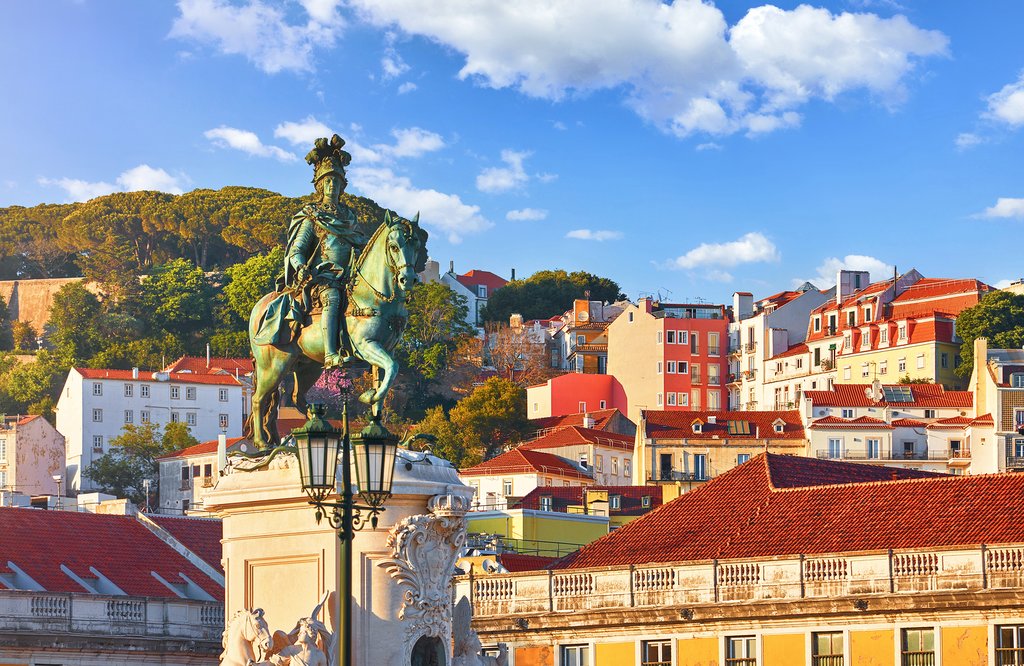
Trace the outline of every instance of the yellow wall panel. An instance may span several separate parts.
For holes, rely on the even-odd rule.
[[[941,631],[941,640],[942,664],[954,664],[958,666],[987,666],[988,638],[988,628],[983,626],[976,627],[944,627]]]
[[[635,643],[631,642],[623,642],[621,643],[600,643],[596,644],[595,649],[596,657],[595,662],[595,666],[634,666],[635,662]]]
[[[853,666],[894,666],[894,635],[892,630],[881,630],[877,631],[850,631],[850,658],[849,663]]]
[[[805,638],[803,634],[783,634],[779,635],[762,635],[763,663],[775,666],[804,666],[806,658]]]
[[[718,640],[714,638],[693,638],[689,639],[681,639],[677,642],[676,661],[677,666],[718,666]]]
[[[514,663],[518,666],[554,666],[554,651],[553,647],[549,645],[541,646],[519,647],[515,648]]]

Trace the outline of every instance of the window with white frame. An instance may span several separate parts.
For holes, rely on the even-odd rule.
[[[1001,625],[996,627],[995,665],[1000,666],[1016,666],[1024,663],[1024,625]]]
[[[584,401],[580,401],[578,404],[578,413],[582,413],[586,412],[586,404],[588,404]]]
[[[146,384],[142,384],[140,387],[140,397],[145,398],[150,398],[150,385]]]
[[[220,388],[218,392],[219,402],[227,402],[229,398],[229,394],[228,389],[224,388]]]
[[[180,399],[180,387],[176,386],[170,386],[170,399]]]
[[[755,636],[734,636],[725,638],[725,662],[726,666],[757,666],[756,641]]]
[[[503,491],[504,496],[511,496],[513,491],[513,481],[510,479],[503,479],[502,483]]]
[[[611,495],[609,499],[610,510],[621,510],[621,495]]]
[[[887,374],[887,362],[888,361],[884,360],[879,362],[878,371],[881,376]]]
[[[750,458],[750,453],[741,453],[737,455],[737,466],[746,463]]]
[[[103,386],[101,382],[94,382],[92,385],[92,396],[103,396]]]
[[[714,386],[719,386],[721,382],[720,377],[721,366],[710,362],[707,366],[707,380],[709,385]]]
[[[699,354],[699,333],[696,331],[690,331],[690,350],[692,355],[696,355]]]
[[[657,407],[658,406],[663,406],[664,402],[663,394],[661,393],[657,393],[656,400]]]
[[[662,344],[663,340],[663,332],[659,330],[656,334],[657,338],[657,344]]]
[[[631,460],[627,458],[623,458],[623,476],[627,477],[631,477]]]
[[[689,372],[691,379],[691,383],[701,383],[701,368],[700,364],[692,363],[690,365]]]
[[[678,331],[678,344],[684,345],[688,344],[688,331]]]
[[[133,397],[134,392],[134,388],[133,384],[129,383],[124,383],[124,397]]]
[[[851,378],[851,374],[852,370],[850,366],[845,366],[843,371],[844,379],[845,380],[850,380]]]
[[[590,655],[589,645],[561,645],[559,651],[559,666],[590,666],[589,653]]]
[[[229,426],[229,419],[228,414],[223,414],[219,414],[219,427],[222,429],[227,429]]]
[[[150,411],[146,410],[141,410],[140,415],[140,423],[144,424],[148,424],[151,422],[151,418]]]
[[[186,387],[186,400],[196,400],[196,387]]]
[[[870,377],[870,367],[869,363],[865,362],[866,363],[862,363],[861,372],[862,370],[862,377]]]
[[[935,651],[934,630],[930,628],[908,628],[901,630],[901,666],[935,666]]]
[[[906,358],[902,358],[898,359],[898,372],[905,372],[906,370]]]
[[[102,453],[103,449],[103,435],[93,435],[93,442],[92,440],[93,447],[93,451]]]
[[[885,325],[879,331],[879,344],[888,344],[888,329]]]
[[[6,462],[7,458],[7,442],[6,438],[0,438],[0,462]]]
[[[676,332],[673,330],[669,330],[665,332],[666,338],[666,344],[675,344],[676,340]]]
[[[599,454],[595,454],[595,470],[598,472],[603,472],[603,455]]]
[[[677,361],[677,374],[688,374],[689,370],[688,362],[684,361]]]
[[[906,324],[900,324],[898,327],[898,341],[906,341],[907,337],[907,328]]]
[[[666,372],[669,374],[675,374],[677,365],[675,361],[666,361]]]
[[[695,480],[707,480],[707,454],[693,454],[693,474]]]
[[[828,446],[827,453],[829,459],[840,459],[842,456],[842,438],[829,438],[827,446]]]
[[[619,459],[618,457],[611,457],[612,469],[612,475],[616,477],[619,473],[618,467]]]
[[[641,642],[641,666],[672,666],[672,640],[650,640]]]
[[[1012,373],[1010,377],[1010,384],[1012,388],[1024,388],[1024,373]]]
[[[134,415],[133,410],[124,410],[124,424],[132,424],[134,421]]]
[[[846,419],[850,419],[854,418],[854,409],[850,408],[841,408],[841,414],[842,418]]]
[[[171,422],[174,423],[178,423],[180,420],[180,416],[178,412],[174,411],[175,412],[171,412]]]
[[[656,373],[658,374],[662,374],[663,370],[663,363],[659,360],[656,365]]]
[[[721,409],[721,393],[717,390],[709,390],[707,396],[708,397],[707,404],[707,408],[710,410],[717,410]]]
[[[667,406],[676,406],[676,397],[674,392],[669,392],[667,395]]]
[[[812,636],[812,666],[844,666],[843,632],[814,632]]]
[[[866,457],[869,459],[880,459],[880,440],[877,438],[866,438]]]
[[[701,389],[692,389],[691,394],[690,402],[690,406],[696,409],[700,409],[701,405]]]
[[[552,496],[544,495],[539,498],[539,509],[542,511],[553,511],[553,500]]]
[[[190,426],[195,426],[197,422],[197,417],[195,412],[186,412],[186,424]]]
[[[925,366],[925,355],[923,354],[919,354],[916,359],[917,363],[917,368],[922,370]]]
[[[813,317],[813,332],[820,332],[821,328],[821,320],[820,316]]]
[[[92,408],[92,422],[103,422],[103,410],[100,408]]]
[[[601,400],[599,403],[599,408],[603,410],[604,409],[606,409],[607,405],[606,401],[605,400]]]
[[[677,402],[678,406],[688,406],[689,402],[689,394],[685,392],[678,392],[678,398]]]

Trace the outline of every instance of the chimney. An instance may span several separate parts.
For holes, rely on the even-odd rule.
[[[734,292],[733,297],[733,313],[737,321],[751,317],[753,314],[753,295],[748,292]]]
[[[139,371],[138,367],[133,367],[132,370],[132,378],[134,379],[138,379],[139,377]]]
[[[516,269],[513,267],[511,270],[511,281],[515,281],[516,279]]]
[[[582,419],[582,428],[592,429],[596,426],[596,421],[589,413],[585,413]]]
[[[710,424],[716,424],[717,422],[717,416],[712,414],[707,416],[707,422]]]
[[[206,368],[209,369],[211,364],[211,352],[210,345],[208,342],[206,345]]]
[[[217,467],[219,471],[223,471],[226,467],[226,433],[222,433],[218,435],[217,458]]]
[[[450,260],[449,270],[449,274],[450,273],[454,275],[454,260]]]

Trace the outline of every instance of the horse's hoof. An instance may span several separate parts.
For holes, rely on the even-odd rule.
[[[359,397],[359,401],[365,404],[371,404],[374,398],[376,392],[373,388],[363,392]]]

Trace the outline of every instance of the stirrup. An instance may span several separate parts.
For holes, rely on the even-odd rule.
[[[340,352],[332,353],[325,353],[324,364],[324,368],[327,369],[335,367],[339,367],[343,364],[344,358]]]

